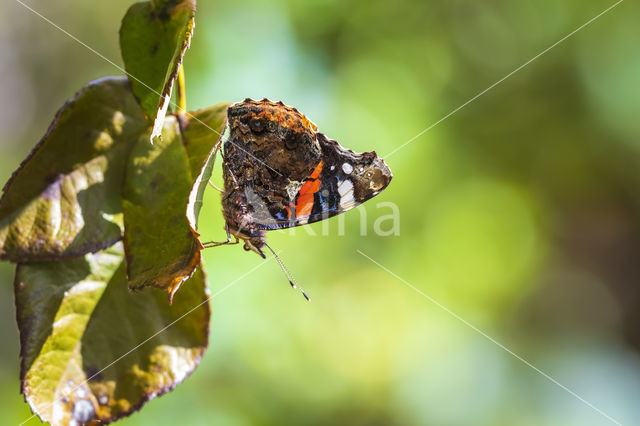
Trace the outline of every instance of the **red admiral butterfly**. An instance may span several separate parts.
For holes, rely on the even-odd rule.
[[[294,108],[264,99],[260,101],[247,99],[229,106],[227,113],[227,125],[220,141],[222,145],[224,188],[222,202],[228,240],[221,243],[206,243],[205,247],[231,243],[231,236],[244,241],[244,248],[265,257],[262,250],[265,246],[275,255],[265,240],[266,231],[293,227],[326,219],[353,208],[373,197],[385,189],[392,179],[391,169],[374,152],[356,153],[343,147],[337,142],[318,132],[317,126]],[[277,259],[287,274],[284,265]]]

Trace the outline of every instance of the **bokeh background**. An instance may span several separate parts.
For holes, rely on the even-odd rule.
[[[610,420],[356,252],[362,251],[622,424],[640,424],[640,33],[638,2],[626,1],[387,159],[396,177],[385,192],[364,206],[368,221],[363,225],[357,210],[345,215],[345,236],[340,236],[337,218],[290,232],[271,233],[269,240],[314,300],[309,304],[291,289],[273,261],[213,298],[211,345],[199,369],[173,392],[154,401],[121,424],[190,425],[348,424],[353,425],[613,425]],[[199,1],[195,34],[185,62],[189,108],[193,109],[224,101],[266,97],[298,107],[328,135],[359,152],[372,149],[385,155],[608,7],[614,1],[576,0],[433,0],[367,1],[363,0],[249,1]],[[88,81],[120,72],[13,0],[0,3],[0,180],[4,182],[37,141],[62,103]],[[120,65],[117,29],[130,1],[28,0],[30,6]],[[31,415],[18,392],[18,340],[13,303],[12,264],[0,263],[0,415],[3,424],[18,424]],[[205,251],[211,291],[218,292],[261,260],[235,246]],[[203,214],[204,238],[219,239],[223,234],[218,195],[210,191]],[[372,229],[375,219],[390,212],[378,202],[394,202],[400,210],[400,235],[377,236]]]

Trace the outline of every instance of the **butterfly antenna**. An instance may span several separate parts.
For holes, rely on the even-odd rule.
[[[307,301],[310,301],[310,298],[305,292],[297,283],[295,279],[284,264],[283,262],[272,248],[265,242],[265,245],[273,255],[280,267],[283,272],[284,273],[293,289],[299,289],[300,291]]]

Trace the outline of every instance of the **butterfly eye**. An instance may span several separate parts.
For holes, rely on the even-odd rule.
[[[264,131],[265,127],[265,124],[263,120],[254,118],[249,121],[249,126],[252,131],[256,133],[260,133]]]

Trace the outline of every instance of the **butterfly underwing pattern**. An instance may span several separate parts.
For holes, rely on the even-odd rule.
[[[351,209],[375,196],[388,186],[392,178],[391,170],[375,152],[357,153],[345,148],[318,131],[317,126],[296,109],[279,102],[247,99],[229,106],[227,113],[227,126],[221,140],[222,146],[224,189],[222,204],[228,237],[233,236],[244,241],[244,249],[254,251],[263,257],[266,231],[302,225],[326,219]]]

